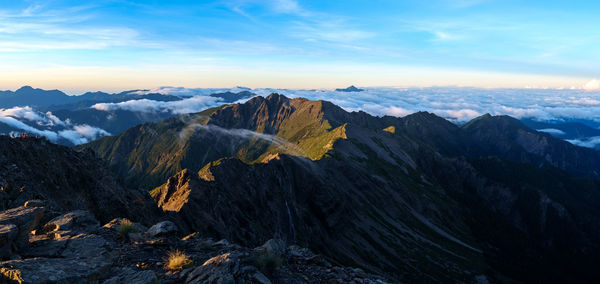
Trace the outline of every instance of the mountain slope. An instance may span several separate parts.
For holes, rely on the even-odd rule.
[[[275,235],[312,248],[338,263],[355,265],[405,281],[470,282],[482,275],[493,281],[519,280],[524,281],[590,280],[597,276],[590,266],[597,259],[599,234],[600,186],[596,180],[599,159],[597,154],[527,128],[512,118],[483,116],[461,127],[429,113],[418,113],[402,118],[371,116],[363,112],[347,112],[329,102],[287,98],[273,93],[267,98],[257,97],[243,104],[227,105],[199,113],[138,126],[113,137],[107,137],[83,146],[92,148],[109,161],[112,169],[131,186],[150,189],[157,205],[183,227],[246,244],[258,244]]]
[[[150,220],[158,214],[151,205],[148,195],[137,190],[126,189],[117,184],[102,160],[98,159],[93,152],[87,151],[78,152],[66,147],[53,144],[42,138],[10,138],[0,134],[0,210],[4,210],[21,205],[27,200],[41,199],[47,202],[47,208],[50,212],[45,215],[51,218],[57,212],[80,209],[88,210],[95,214],[101,221],[107,222],[116,217],[127,216],[140,220]]]

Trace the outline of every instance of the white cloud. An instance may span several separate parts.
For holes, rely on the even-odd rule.
[[[85,125],[78,125],[74,126],[72,130],[63,130],[58,132],[59,136],[64,138],[76,145],[86,143],[94,140],[104,136],[110,135],[111,134],[102,129],[84,124]]]
[[[169,102],[151,100],[145,99],[133,100],[117,103],[99,103],[92,106],[92,108],[103,111],[107,111],[119,109],[140,112],[170,112],[174,114],[180,114],[198,112],[210,107],[216,106],[221,99],[219,98],[207,96],[196,96],[177,101],[167,101]]]
[[[387,115],[399,117],[405,116],[411,114],[412,112],[407,110],[400,107],[398,107],[392,106],[392,107],[385,108],[383,112]]]
[[[586,83],[583,87],[586,90],[600,90],[600,80],[596,79],[593,79]]]
[[[46,130],[40,130],[36,128],[30,126],[12,117],[2,116],[0,116],[0,122],[8,125],[14,128],[20,129],[26,132],[28,132],[32,134],[46,137],[50,140],[53,141],[57,141],[58,137],[57,133],[52,131]]]
[[[569,142],[573,144],[578,146],[590,148],[594,148],[600,144],[600,136],[595,136],[586,139],[580,140],[579,139],[567,140]]]
[[[98,104],[93,107],[100,110],[125,109],[142,111],[169,112],[176,113],[197,112],[221,103],[208,95],[212,93],[229,91],[236,92],[248,90],[258,95],[267,96],[271,93],[276,92],[289,97],[303,97],[313,100],[327,100],[349,111],[362,110],[373,115],[381,115],[404,116],[419,111],[428,111],[455,122],[462,123],[486,113],[494,115],[508,115],[517,118],[532,118],[538,120],[559,120],[582,119],[600,122],[600,93],[590,92],[580,89],[491,89],[448,87],[410,88],[376,87],[368,88],[362,87],[366,91],[351,93],[338,92],[323,89],[309,90],[260,88],[252,89],[240,87],[228,89],[211,89],[171,87],[163,87],[139,93],[160,93],[181,96],[195,96],[178,102],[161,102],[146,100],[140,100],[114,104]]]
[[[555,135],[563,135],[567,134],[563,131],[558,129],[549,128],[545,128],[547,129],[537,129],[538,132],[542,132]]]
[[[65,139],[74,144],[80,144],[89,142],[96,139],[111,134],[102,129],[86,125],[72,125],[70,120],[63,121],[51,112],[44,113],[36,111],[28,105],[23,107],[15,107],[8,109],[0,109],[0,122],[9,126],[34,135],[43,136],[54,142],[59,142],[60,139]],[[27,124],[21,120],[29,121],[44,129],[37,128]]]
[[[0,109],[0,117],[11,117],[19,119],[24,119],[35,122],[39,125],[44,126],[65,125],[65,122],[64,122],[50,112],[44,114],[33,110],[30,106],[26,106],[22,107],[15,107],[7,109]]]

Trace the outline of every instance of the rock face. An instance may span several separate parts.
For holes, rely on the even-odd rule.
[[[217,239],[223,238],[248,247],[257,246],[274,237],[310,248],[336,263],[352,265],[404,282],[469,282],[483,275],[493,281],[512,279],[523,282],[589,280],[600,276],[590,264],[599,261],[600,209],[600,154],[592,150],[581,148],[528,128],[511,118],[485,115],[460,127],[430,113],[421,112],[404,117],[374,117],[362,112],[348,112],[330,103],[273,94],[265,98],[256,97],[243,104],[226,105],[199,113],[139,126],[114,137],[106,137],[87,145],[109,161],[114,172],[130,186],[153,189],[150,193],[161,210],[185,233],[198,231]]]

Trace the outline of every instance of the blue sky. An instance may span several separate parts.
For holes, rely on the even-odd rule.
[[[600,32],[600,4],[595,1],[497,1],[475,0],[393,1],[319,1],[285,0],[260,1],[250,0],[224,1],[26,1],[0,0],[0,89],[12,89],[26,84],[47,88],[58,88],[73,92],[88,90],[117,90],[171,85],[190,87],[223,87],[236,86],[287,88],[332,88],[354,84],[362,86],[421,86],[448,85],[490,87],[581,87],[595,78],[600,78]]]

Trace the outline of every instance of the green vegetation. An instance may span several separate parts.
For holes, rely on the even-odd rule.
[[[126,236],[130,233],[135,233],[138,231],[136,227],[134,226],[133,222],[127,219],[122,219],[119,224],[118,231],[121,235]]]

